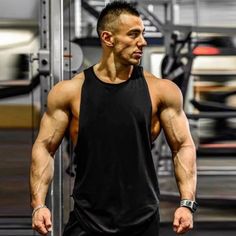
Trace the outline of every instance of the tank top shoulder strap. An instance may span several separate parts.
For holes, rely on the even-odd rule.
[[[85,79],[88,80],[88,79],[93,77],[94,75],[93,70],[93,66],[90,67],[84,70]]]

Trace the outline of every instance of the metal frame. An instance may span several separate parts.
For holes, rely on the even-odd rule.
[[[40,13],[41,18],[40,23],[41,41],[39,55],[39,66],[41,89],[41,109],[42,113],[45,112],[47,105],[47,96],[49,91],[52,87],[54,85],[63,79],[63,10],[63,0],[41,0],[40,5],[41,6]],[[62,203],[63,198],[62,191],[63,186],[62,175],[62,149],[60,146],[55,155],[54,168],[54,178],[47,196],[47,204],[52,210],[53,230],[50,235],[53,236],[58,236],[62,235],[63,221],[63,207]]]
[[[49,0],[41,0],[40,5],[40,17],[41,15],[40,24],[40,49],[38,54],[39,64],[40,81],[41,97],[41,113],[43,113],[46,109],[46,100],[48,93],[49,90],[51,86],[50,71],[49,48],[50,50],[49,39]]]
[[[175,0],[171,0],[173,1],[163,2],[165,13],[164,17],[165,21],[164,23],[160,22],[158,18],[154,22],[159,25],[161,32],[165,35],[164,42],[167,54],[170,52],[171,48],[170,49],[171,41],[171,34],[174,32],[178,32],[182,34],[182,35],[187,34],[190,32],[203,33],[214,33],[232,35],[236,35],[236,27],[216,27],[198,26],[199,16],[198,14],[199,10],[199,0],[195,0],[195,20],[196,26],[187,25],[183,25],[175,24],[174,19],[174,8]],[[186,114],[188,119],[196,121],[203,118],[207,118],[211,119],[212,118],[216,119],[225,118],[236,118],[236,112],[202,112],[199,114]],[[214,167],[211,168],[207,167],[202,167],[198,169],[199,175],[236,175],[236,168],[222,167],[218,168]],[[167,159],[163,161],[167,163],[160,163],[163,164],[161,171],[161,175],[169,175],[173,172],[168,171],[171,169],[171,163],[169,163]],[[224,155],[230,156],[235,149],[233,149]],[[160,5],[160,2],[156,3]],[[205,150],[201,150],[202,153]]]
[[[171,33],[175,31],[180,32],[184,34],[188,34],[189,32],[202,33],[214,33],[219,34],[236,35],[236,27],[217,27],[201,26],[197,26],[199,19],[199,14],[198,16],[199,8],[199,0],[195,0],[195,18],[196,24],[195,26],[189,25],[185,25],[175,24],[174,19],[175,19],[174,14],[174,6],[175,0],[165,1],[161,1],[161,0],[156,2],[157,5],[164,5],[164,16],[165,22],[162,23],[159,19],[155,17],[156,18],[155,23],[159,25],[159,29],[165,36],[164,43],[166,50],[167,54],[170,51],[169,47],[171,39]],[[154,1],[150,1],[154,3],[155,5]]]
[[[50,3],[50,52],[51,50],[50,57],[51,66],[50,69],[52,77],[52,81],[53,85],[63,80],[63,48],[64,50],[63,41],[63,0],[57,1],[59,0],[51,0]],[[62,162],[62,148],[61,145],[55,155],[54,168],[54,177],[51,188],[52,210],[52,215],[53,227],[52,236],[58,236],[62,235],[63,221],[63,184],[62,177],[63,173]]]

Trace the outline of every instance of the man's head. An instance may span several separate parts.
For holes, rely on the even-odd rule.
[[[111,31],[112,32],[117,23],[117,20],[121,14],[129,14],[135,16],[140,17],[140,15],[138,11],[130,4],[124,1],[114,1],[106,5],[106,7],[102,10],[98,19],[97,26],[97,32],[99,37],[101,36],[101,32],[105,30],[107,31]]]
[[[97,30],[102,44],[103,50],[104,55],[109,56],[114,62],[122,64],[129,65],[139,64],[143,53],[143,47],[146,46],[146,41],[144,38],[144,30],[145,30],[143,22],[137,10],[133,6],[126,2],[122,1],[114,1],[106,6],[102,11],[98,20]]]

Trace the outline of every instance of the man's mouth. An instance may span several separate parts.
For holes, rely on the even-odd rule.
[[[143,54],[143,52],[141,51],[138,51],[134,52],[135,59],[136,58],[141,58]]]

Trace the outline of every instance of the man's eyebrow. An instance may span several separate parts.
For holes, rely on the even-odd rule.
[[[127,33],[140,33],[140,32],[144,33],[145,31],[145,27],[143,30],[137,29],[132,29]]]

